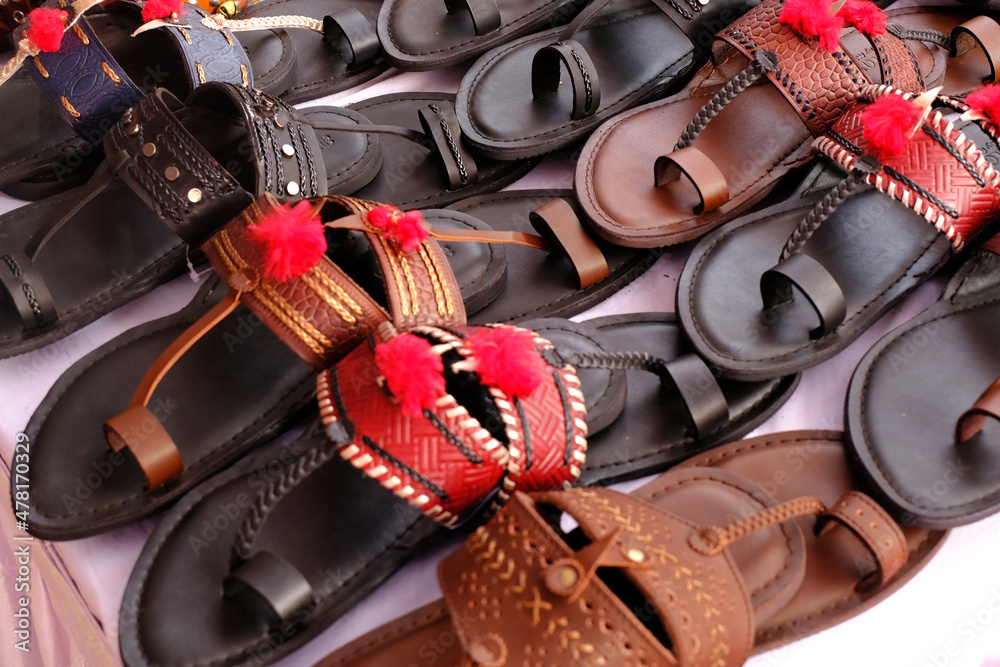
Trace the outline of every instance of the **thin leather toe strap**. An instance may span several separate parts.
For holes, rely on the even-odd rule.
[[[1000,420],[1000,378],[997,378],[975,402],[972,407],[961,415],[956,424],[955,438],[957,443],[965,443],[981,431],[987,419]]]
[[[441,159],[449,181],[449,188],[455,189],[478,181],[478,169],[473,155],[462,145],[460,127],[453,106],[449,104],[429,104],[418,111],[420,122],[427,136],[432,141],[437,154]]]
[[[694,214],[699,215],[704,212],[714,210],[729,201],[730,196],[728,183],[724,175],[715,162],[694,146],[688,146],[657,158],[654,164],[654,182],[657,189],[677,181],[683,176],[687,177],[697,190],[700,201],[693,209]]]
[[[984,53],[990,68],[990,74],[983,79],[984,83],[994,83],[998,81],[996,65],[996,61],[1000,54],[1000,25],[988,16],[980,15],[954,28],[951,35],[953,44],[951,56],[958,57],[978,47]]]
[[[828,334],[841,324],[846,316],[846,300],[838,283],[822,264],[807,254],[797,254],[783,260],[761,276],[760,286],[764,309],[771,309],[794,300],[794,287],[808,300],[819,318],[819,326],[809,332],[812,338],[819,338]]]
[[[533,227],[549,244],[550,250],[563,252],[570,260],[578,277],[580,289],[584,289],[601,281],[609,275],[609,268],[603,252],[582,226],[573,208],[566,200],[557,197],[529,213],[529,220]]]
[[[277,619],[279,623],[290,621],[295,613],[313,603],[314,596],[312,587],[303,575],[290,563],[282,557],[270,551],[260,551],[243,563],[224,579],[224,591],[227,598],[236,599],[250,595],[264,603]]]
[[[531,75],[533,97],[539,99],[555,94],[560,85],[562,64],[566,67],[573,93],[571,120],[580,120],[593,115],[600,106],[601,90],[595,66],[585,48],[573,39],[553,43],[538,50],[533,57]]]
[[[108,442],[114,451],[118,452],[126,449],[131,452],[146,477],[148,488],[152,490],[179,476],[184,471],[184,465],[178,449],[158,418],[145,405],[133,405],[104,423],[105,434]]]
[[[695,431],[694,436],[699,439],[729,423],[730,415],[728,403],[714,375],[702,358],[694,354],[687,354],[665,363],[666,371],[683,400],[683,404],[689,415]]]
[[[11,298],[21,318],[25,331],[29,331],[49,325],[57,321],[58,315],[50,292],[37,268],[25,253],[17,251],[0,256],[0,283]]]
[[[472,19],[476,35],[484,35],[499,29],[502,23],[499,9],[496,0],[444,0],[449,15],[463,11],[468,11]]]
[[[334,11],[323,18],[323,28],[324,40],[331,43],[346,42],[351,54],[349,65],[358,65],[375,59],[381,52],[381,45],[376,32],[370,21],[359,11],[351,6]]]

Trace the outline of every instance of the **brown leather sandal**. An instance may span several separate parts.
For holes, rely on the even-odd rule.
[[[438,567],[444,598],[352,642],[320,662],[321,667],[407,665],[433,645],[438,664],[447,666],[545,664],[613,665],[676,665],[686,667],[727,667],[741,665],[752,652],[765,650],[838,623],[870,607],[901,586],[929,560],[947,533],[900,527],[853,480],[838,432],[798,432],[772,435],[734,443],[691,460],[627,496],[604,488],[518,495]]]
[[[985,17],[977,17],[956,28],[969,13],[945,14],[930,6],[888,11],[888,29],[881,34],[867,34],[851,28],[841,34],[838,50],[831,53],[779,20],[784,2],[766,0],[715,37],[713,58],[681,93],[622,114],[601,127],[586,143],[577,165],[575,185],[584,213],[595,233],[615,244],[640,247],[670,245],[696,238],[751,207],[775,187],[782,177],[809,159],[812,137],[822,135],[868,83],[885,84],[911,93],[944,83],[970,88],[979,81],[945,81],[947,47],[961,43],[963,56],[948,72],[978,72],[978,78],[995,75],[992,65],[976,62],[991,50],[973,47],[996,42],[996,53],[1000,56],[1000,25]],[[954,38],[942,33],[953,29]]]

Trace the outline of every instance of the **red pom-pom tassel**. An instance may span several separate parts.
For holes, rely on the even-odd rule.
[[[284,204],[271,211],[256,224],[247,229],[248,237],[262,248],[265,256],[264,275],[275,281],[282,282],[299,277],[315,266],[326,251],[325,231],[320,219],[308,201],[303,200],[294,205]]]
[[[383,377],[390,392],[401,403],[401,410],[404,415],[415,417],[419,416],[424,408],[433,408],[437,398],[444,394],[446,386],[443,374],[443,359],[435,353],[427,340],[411,334],[404,333],[396,336],[389,341],[375,346],[375,363]]]
[[[805,39],[818,39],[821,47],[831,53],[839,49],[839,35],[843,25],[843,19],[830,13],[828,3],[824,0],[788,0],[785,4],[779,17],[779,22],[788,25]]]
[[[181,10],[181,0],[146,0],[141,12],[142,20],[147,23],[154,20],[172,17],[179,14]]]
[[[899,95],[891,94],[878,99],[861,113],[861,120],[864,130],[864,138],[878,158],[884,158],[901,155],[905,150],[907,142],[923,116],[923,109]]]
[[[966,97],[966,103],[970,106],[970,111],[974,113],[977,117],[985,119],[994,124],[1000,123],[1000,84],[989,84],[980,87]]]
[[[429,236],[429,232],[422,225],[422,214],[418,211],[411,211],[405,214],[397,208],[389,205],[384,205],[373,209],[368,214],[369,222],[378,229],[388,238],[392,239],[400,245],[403,252],[409,252],[415,249]]]
[[[847,0],[843,7],[838,11],[837,16],[842,18],[850,25],[854,27],[859,31],[871,37],[879,36],[886,32],[887,24],[887,15],[883,10],[868,0]]]
[[[61,44],[69,15],[67,11],[50,8],[43,7],[32,10],[27,17],[28,27],[24,33],[25,37],[42,52],[54,52],[58,50]]]
[[[546,369],[534,346],[534,334],[528,331],[509,327],[496,327],[475,334],[468,340],[468,347],[475,362],[476,371],[484,383],[496,387],[509,396],[529,396],[545,377]]]

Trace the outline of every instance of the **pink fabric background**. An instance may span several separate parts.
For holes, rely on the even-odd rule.
[[[7,546],[0,554],[0,666],[63,667],[117,665],[117,613],[130,572],[156,519],[101,536],[65,543],[17,542],[7,486],[16,433],[23,428],[53,382],[78,358],[129,328],[180,309],[192,297],[198,286],[184,276],[45,349],[0,362],[0,453],[6,474],[0,482],[0,524]],[[751,659],[750,667],[840,667],[845,664],[926,667],[1000,667],[1000,515],[954,531],[936,558],[898,593],[869,612],[825,632]],[[804,428],[841,429],[846,386],[859,359],[878,338],[921,311],[941,294],[943,277],[925,285],[839,356],[805,373],[796,394],[756,434]],[[418,557],[371,597],[302,649],[276,664],[282,667],[307,666],[352,638],[439,596],[435,574],[436,561],[457,543],[451,543]],[[574,319],[645,310],[672,311],[677,276],[691,245],[671,248],[646,274],[603,304]],[[311,104],[342,104],[385,93],[404,91],[456,91],[463,69],[455,68],[441,72],[414,74],[391,72],[359,91],[333,96]],[[31,544],[31,653],[14,650],[13,618],[19,595],[14,590],[17,566],[10,552],[19,544]],[[512,188],[563,188],[572,186],[572,159],[569,152],[553,156]],[[0,196],[0,213],[15,208],[20,202]],[[632,489],[637,482],[618,487]]]

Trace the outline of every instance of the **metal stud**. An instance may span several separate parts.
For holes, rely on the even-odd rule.
[[[142,150],[143,155],[147,157],[151,157],[155,155],[157,148],[155,144],[151,143],[147,143],[143,145]]]
[[[281,148],[284,155],[290,157],[294,156],[295,152],[294,148],[289,144],[284,144]]]
[[[202,191],[197,188],[193,188],[188,191],[187,196],[188,200],[192,203],[198,203],[202,198]]]
[[[280,128],[284,128],[286,126],[287,122],[283,115],[279,113],[275,117],[275,125]]]
[[[629,560],[636,563],[643,563],[646,559],[646,554],[642,551],[638,549],[629,549],[626,555]]]
[[[164,175],[168,181],[174,181],[179,177],[180,173],[178,168],[174,166],[170,166],[165,170]]]
[[[136,135],[139,131],[139,124],[137,123],[133,123],[127,130],[127,134],[130,135]]]
[[[286,184],[285,189],[288,194],[294,196],[298,194],[300,190],[299,185],[293,181]]]

